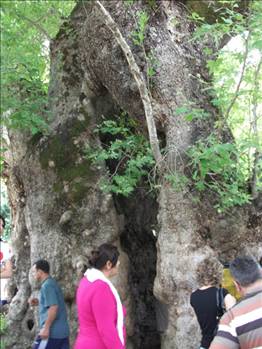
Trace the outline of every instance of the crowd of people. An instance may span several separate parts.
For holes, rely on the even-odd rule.
[[[229,269],[234,281],[235,286],[240,297],[239,301],[224,288],[220,287],[222,267],[216,259],[208,258],[199,263],[197,270],[197,280],[200,287],[191,294],[190,303],[194,310],[202,333],[201,343],[199,349],[257,349],[262,348],[262,274],[261,265],[250,256],[237,257],[230,265]],[[110,279],[117,274],[119,266],[119,253],[116,246],[104,243],[97,250],[93,251],[89,261],[89,266],[79,283],[76,295],[76,299],[79,329],[73,349],[124,349],[126,340],[124,321],[127,312],[121,302],[120,296]],[[69,349],[69,326],[63,294],[59,285],[50,275],[50,267],[48,261],[41,259],[32,264],[32,273],[35,279],[41,283],[39,298],[29,298],[29,304],[33,306],[39,305],[39,331],[33,345],[33,349]],[[7,259],[1,266],[1,277],[10,278],[12,267]],[[4,218],[0,217],[1,235],[5,224]],[[1,256],[1,263],[5,260]]]
[[[238,257],[230,263],[229,269],[237,292],[241,297],[238,301],[225,289],[220,287],[222,270],[216,259],[206,259],[201,262],[197,269],[198,281],[201,287],[192,293],[190,299],[190,303],[194,310],[201,329],[202,336],[199,349],[262,349],[262,273],[261,266],[255,259],[250,256],[244,256]]]
[[[202,334],[201,345],[200,349],[210,348],[209,347],[212,341],[217,327],[218,321],[224,311],[229,309],[236,303],[236,299],[229,293],[227,289],[218,287],[220,286],[222,275],[222,266],[216,258],[206,258],[197,266],[197,280],[200,287],[190,295],[190,303],[194,310],[201,329]]]
[[[230,265],[230,270],[234,280],[237,289],[243,298],[239,301],[235,306],[231,308],[224,314],[219,323],[217,334],[211,344],[210,349],[233,349],[237,348],[246,349],[255,349],[262,348],[262,282],[261,267],[252,257],[237,257]]]
[[[125,334],[124,319],[126,311],[121,302],[120,297],[110,278],[117,274],[119,265],[119,253],[116,247],[110,244],[102,244],[97,250],[93,251],[89,262],[89,266],[79,284],[77,291],[76,298],[79,327],[78,334],[74,345],[74,349],[125,349]],[[33,345],[33,349],[69,349],[69,329],[64,300],[61,289],[57,283],[49,274],[49,264],[46,260],[40,259],[33,266],[33,274],[36,280],[41,282],[39,302],[35,297],[28,300],[31,305],[39,305],[40,331]]]

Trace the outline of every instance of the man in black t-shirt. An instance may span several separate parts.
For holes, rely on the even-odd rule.
[[[217,287],[220,283],[222,272],[222,265],[214,258],[206,258],[198,265],[197,272],[198,283],[202,286],[192,293],[190,299],[190,303],[194,310],[201,329],[202,335],[201,344],[200,348],[204,349],[208,349],[213,339],[217,325],[219,320],[218,316],[217,297],[218,288]],[[235,304],[235,298],[229,294],[227,290],[223,288],[222,291],[222,298],[225,304],[225,308],[228,309]]]

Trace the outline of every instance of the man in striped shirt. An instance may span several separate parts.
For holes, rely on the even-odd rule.
[[[242,299],[226,313],[222,317],[219,324],[218,333],[211,344],[210,349],[262,349],[262,270],[259,264],[252,258],[248,256],[236,258],[230,265],[230,270],[234,280],[237,290],[242,294]]]

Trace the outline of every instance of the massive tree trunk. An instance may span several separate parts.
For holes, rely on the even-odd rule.
[[[51,113],[50,134],[38,136],[9,132],[10,144],[8,185],[11,203],[14,228],[12,238],[15,255],[14,287],[17,291],[10,306],[8,348],[17,349],[29,349],[37,327],[37,311],[28,307],[27,298],[37,291],[29,272],[31,264],[39,257],[49,259],[53,273],[63,288],[68,309],[72,331],[71,339],[72,343],[78,326],[74,299],[76,286],[91,249],[103,242],[108,241],[118,244],[122,252],[121,270],[117,282],[122,298],[128,309],[128,348],[142,349],[192,349],[197,347],[198,341],[198,326],[189,304],[189,293],[197,286],[195,269],[198,262],[207,256],[215,255],[222,261],[230,260],[244,249],[258,257],[261,250],[259,215],[253,206],[235,209],[228,214],[219,214],[212,208],[213,198],[207,195],[197,204],[193,198],[192,189],[186,187],[176,192],[168,182],[163,181],[157,197],[150,196],[145,189],[138,189],[128,199],[103,193],[99,188],[99,180],[107,174],[106,164],[96,167],[84,157],[85,146],[100,146],[99,135],[93,131],[102,119],[108,119],[124,110],[138,121],[139,127],[146,133],[146,121],[144,108],[137,84],[122,50],[113,34],[108,28],[103,14],[93,0],[78,3],[69,19],[52,43],[51,56],[50,109]],[[134,45],[130,33],[136,29],[135,17],[139,11],[145,10],[151,15],[144,45],[145,52],[152,51],[158,63],[157,71],[151,87],[151,100],[154,118],[161,144],[166,144],[167,151],[162,168],[183,173],[187,159],[185,154],[189,147],[212,132],[218,114],[201,84],[201,80],[210,81],[207,73],[201,43],[191,42],[194,26],[188,18],[188,10],[184,1],[160,1],[153,10],[146,2],[136,2],[131,6],[115,0],[102,2],[116,23],[132,51],[139,67],[144,74],[146,65],[143,48]],[[210,119],[203,121],[187,121],[175,110],[191,101],[211,113]],[[168,328],[159,326],[161,314],[168,312]],[[152,233],[153,228],[157,233],[157,239]]]

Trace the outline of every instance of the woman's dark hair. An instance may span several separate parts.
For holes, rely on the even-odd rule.
[[[116,265],[118,260],[119,254],[117,247],[113,245],[107,243],[103,243],[105,244],[100,245],[97,250],[93,250],[91,253],[91,257],[89,259],[89,266],[97,269],[102,270],[105,265],[109,260],[111,262],[113,267]]]

